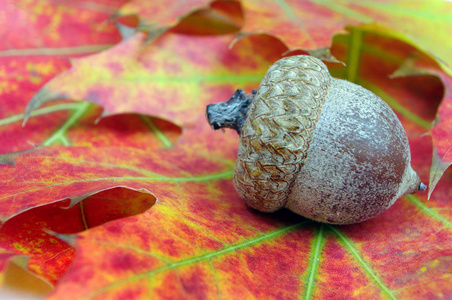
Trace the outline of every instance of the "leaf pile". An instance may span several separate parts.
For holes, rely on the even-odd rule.
[[[0,217],[0,281],[6,285],[10,263],[17,264],[53,287],[48,299],[74,299],[221,298],[276,298],[431,299],[452,297],[452,172],[448,168],[452,162],[452,64],[450,35],[452,4],[445,1],[375,1],[371,2],[238,0],[170,1],[78,1],[23,0],[0,5],[4,18],[0,18],[2,41],[0,45],[0,143]],[[282,56],[308,54],[325,59],[332,75],[365,86],[389,103],[403,123],[410,142],[413,167],[429,186],[430,191],[400,198],[389,210],[369,221],[349,226],[335,226],[316,223],[283,210],[273,214],[262,214],[246,207],[231,185],[238,138],[234,132],[213,132],[205,120],[205,105],[227,100],[238,87],[250,92],[257,88],[268,67]]]

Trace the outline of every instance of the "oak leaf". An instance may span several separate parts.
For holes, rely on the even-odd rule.
[[[24,78],[9,76],[4,79],[18,86],[1,94],[11,100],[0,113],[1,141],[5,141],[0,160],[11,164],[0,166],[0,214],[5,222],[0,262],[3,269],[7,261],[19,262],[25,253],[30,259],[28,269],[57,285],[50,298],[60,299],[69,296],[77,298],[203,297],[246,298],[330,298],[339,295],[350,298],[369,299],[376,297],[418,299],[451,296],[451,217],[452,172],[446,170],[429,202],[425,193],[404,197],[386,212],[364,223],[340,227],[315,223],[284,210],[273,214],[261,214],[246,207],[233,188],[231,181],[238,139],[234,132],[213,132],[204,118],[205,104],[227,100],[238,86],[249,92],[257,87],[268,66],[290,50],[283,42],[265,33],[244,37],[230,49],[235,34],[215,36],[183,35],[180,29],[164,33],[148,44],[146,34],[137,32],[105,51],[74,60],[70,68],[44,85],[45,81],[70,66],[57,60],[37,65],[35,57],[25,57],[20,61],[7,55],[4,60],[12,71],[18,64]],[[347,28],[351,31],[333,37],[330,53],[348,65],[328,64],[331,73],[369,88],[388,102],[402,121],[410,140],[413,166],[424,180],[428,177],[432,144],[426,133],[432,132],[431,123],[437,116],[437,109],[448,104],[447,75],[423,73],[408,77],[390,78],[413,54],[432,64],[432,57],[390,31],[361,26]],[[85,208],[99,196],[109,192],[119,206],[113,206],[114,217],[106,218],[108,209]],[[46,260],[59,250],[48,242],[50,238],[74,252],[75,258]],[[20,230],[20,225],[36,227],[32,234],[22,231],[18,241],[23,250],[14,247],[14,229]],[[20,127],[26,101],[41,86],[26,113],[29,119],[24,129]],[[67,224],[57,220],[66,216],[60,212],[64,204],[74,212]],[[450,131],[446,129],[444,135],[433,135],[440,141],[450,141]],[[60,264],[64,271],[70,262],[72,267],[65,272],[46,271]],[[42,239],[42,246],[27,252],[23,245],[35,245]],[[140,207],[132,212],[122,210],[134,204]],[[45,74],[46,66],[60,65]],[[108,40],[114,42],[120,35],[112,34]],[[27,62],[32,62],[35,67],[27,72]],[[79,40],[84,32],[91,37],[91,30],[81,30]],[[41,74],[39,82],[35,83],[33,74]]]

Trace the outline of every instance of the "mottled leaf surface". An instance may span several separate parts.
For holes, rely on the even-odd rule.
[[[242,29],[243,34],[262,33],[271,34],[281,39],[290,49],[303,49],[309,51],[330,47],[332,37],[337,33],[343,31],[345,26],[352,25],[373,24],[369,26],[377,31],[390,29],[400,38],[420,48],[438,58],[441,65],[452,75],[452,56],[451,51],[452,43],[449,37],[452,26],[452,3],[440,0],[428,1],[419,0],[413,1],[348,1],[338,0],[316,1],[301,1],[243,0],[242,4],[244,12],[245,23]]]
[[[72,61],[72,68],[56,77],[44,86],[32,99],[27,109],[27,114],[44,103],[58,99],[74,99],[87,100],[100,105],[104,108],[103,116],[131,111],[161,117],[185,127],[193,126],[199,118],[199,113],[210,100],[223,101],[231,96],[235,86],[240,86],[248,90],[257,86],[270,63],[280,57],[282,45],[266,50],[253,51],[273,39],[259,36],[246,40],[231,51],[227,48],[232,39],[232,36],[208,37],[197,37],[167,33],[151,44],[143,48],[146,35],[142,33],[136,34],[104,52]],[[71,85],[72,81],[77,81],[79,85]],[[165,101],[169,101],[167,105],[159,105]],[[113,62],[111,56],[116,58]],[[229,94],[224,94],[227,89]],[[222,97],[218,97],[219,91]]]
[[[77,110],[78,106],[66,103],[48,107],[34,113],[37,117],[29,122],[28,126],[23,129],[21,125],[23,120],[24,106],[43,84],[59,73],[70,67],[69,58],[91,53],[103,50],[120,41],[121,37],[113,24],[102,23],[125,1],[66,1],[58,3],[54,1],[5,1],[0,4],[2,17],[0,17],[0,34],[2,38],[0,45],[0,93],[2,100],[0,106],[0,140],[0,154],[16,151],[26,150],[43,143],[53,135],[59,132],[73,111]],[[59,142],[65,144],[64,140]]]
[[[234,132],[213,132],[205,120],[205,104],[227,100],[238,86],[249,92],[257,87],[267,68],[289,49],[280,40],[266,34],[244,37],[229,48],[237,34],[214,36],[196,35],[190,22],[181,23],[148,44],[145,33],[137,33],[120,41],[117,31],[99,33],[99,41],[116,44],[101,52],[82,57],[101,49],[71,53],[70,41],[61,40],[61,46],[70,50],[61,57],[56,52],[34,55],[17,52],[20,47],[12,42],[1,58],[9,68],[1,77],[17,86],[5,85],[0,95],[5,109],[0,111],[1,162],[10,164],[0,166],[0,215],[4,223],[0,229],[0,275],[11,260],[56,286],[50,299],[79,298],[91,299],[170,298],[334,298],[339,295],[354,299],[429,299],[452,297],[452,211],[450,205],[452,190],[452,171],[445,171],[429,201],[425,192],[399,199],[387,212],[361,224],[336,226],[318,224],[284,210],[273,214],[261,214],[246,207],[233,188],[231,181],[238,140]],[[432,152],[436,143],[449,139],[450,131],[445,127],[445,139],[434,133],[432,122],[448,115],[441,110],[448,100],[448,76],[443,73],[418,73],[414,76],[391,77],[411,56],[432,63],[432,56],[388,31],[380,30],[378,35],[371,27],[350,27],[350,33],[334,36],[330,53],[348,65],[328,64],[332,74],[367,87],[387,101],[403,123],[410,142],[413,166],[425,183],[428,179]],[[77,7],[83,7],[94,17],[108,6],[108,2],[77,1]],[[27,102],[33,97],[29,118],[26,127],[21,127]],[[78,31],[78,40],[91,46],[90,38],[84,42],[82,35],[92,36],[92,30],[85,29]],[[66,15],[59,23],[61,30],[77,21]],[[64,60],[68,56],[78,56],[70,65]],[[46,47],[58,47],[45,39]],[[36,63],[37,57],[46,63]]]
[[[178,198],[156,195],[161,201],[149,211],[133,220],[120,220],[80,235],[77,244],[80,255],[74,260],[74,266],[51,297],[58,299],[66,290],[77,291],[82,287],[76,279],[95,276],[89,292],[79,294],[89,298],[134,296],[139,297],[215,297],[219,295],[226,298],[243,297],[326,298],[338,295],[359,299],[388,298],[433,298],[451,295],[449,271],[452,265],[450,244],[452,239],[450,201],[452,177],[449,170],[437,188],[437,194],[427,203],[425,194],[407,196],[381,215],[364,223],[340,227],[311,223],[286,211],[271,215],[256,213],[244,207],[235,195],[229,180],[209,180],[216,195],[206,198],[207,191],[194,184],[179,184],[180,193],[189,199],[180,203]],[[407,54],[416,51],[412,46],[356,28],[352,35],[337,36],[333,48],[333,55],[345,61],[356,56],[348,50],[352,40],[359,43],[359,64],[349,64],[348,69],[336,64],[330,66],[333,74],[359,83],[370,88],[386,99],[395,110],[406,128],[412,150],[413,166],[425,181],[428,176],[431,141],[425,134],[429,129],[442,95],[443,87],[439,78],[427,75],[410,78],[389,79],[389,76],[403,64]],[[112,263],[111,258],[100,261],[96,258],[113,256],[119,253],[122,264]],[[94,274],[86,265],[94,265],[110,271]],[[128,236],[127,245],[133,242],[134,247],[118,246],[122,236]],[[95,258],[84,250],[96,248],[100,251]],[[140,235],[150,223],[155,233]],[[133,266],[133,275],[123,272],[124,265]],[[115,279],[108,277],[115,270],[117,275]],[[393,45],[392,51],[385,50],[386,45]]]
[[[393,75],[394,77],[401,76],[408,76],[425,75],[429,74],[434,75],[440,78],[444,88],[441,104],[438,108],[437,115],[433,123],[430,132],[433,142],[432,164],[429,179],[430,184],[429,191],[429,198],[443,174],[452,163],[452,103],[452,79],[443,71],[439,67],[435,62],[419,55],[411,55]]]
[[[208,7],[211,0],[199,0],[183,1],[183,2],[174,0],[168,1],[149,1],[131,0],[125,4],[115,13],[114,17],[119,17],[123,16],[134,15],[139,18],[140,28],[141,28],[149,32],[150,40],[158,36],[170,28],[176,25],[182,18],[199,9]]]
[[[442,80],[445,87],[444,98],[438,110],[438,113],[434,123],[434,126],[431,131],[434,147],[432,161],[432,166],[430,174],[430,182],[435,186],[446,169],[449,168],[452,163],[452,78],[442,72],[435,72]],[[434,188],[428,191],[430,196]]]
[[[54,236],[54,232],[69,234],[80,232],[116,219],[127,217],[141,213],[150,208],[155,202],[155,197],[148,193],[139,192],[129,189],[117,188],[104,191],[89,197],[69,208],[69,200],[33,208],[4,223],[0,229],[0,248],[3,252],[0,261],[2,270],[10,259],[18,255],[29,258],[27,269],[50,284],[55,284],[66,271],[74,256],[74,248],[62,240]]]

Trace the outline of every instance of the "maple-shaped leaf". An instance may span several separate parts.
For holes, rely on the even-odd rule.
[[[367,24],[374,30],[385,32],[389,30],[399,38],[420,48],[439,59],[440,64],[452,75],[452,51],[452,42],[449,37],[452,24],[452,3],[440,0],[427,1],[423,0],[409,1],[306,1],[241,0],[245,22],[242,28],[242,35],[261,33],[270,34],[281,39],[290,50],[303,49],[315,55],[324,56],[331,44],[331,39],[335,34],[343,32],[345,26]],[[323,50],[319,54],[316,50]]]
[[[19,193],[49,201],[67,193],[78,195],[88,190],[110,185],[145,186],[158,197],[159,202],[144,214],[106,224],[81,234],[76,244],[77,255],[71,268],[56,288],[54,298],[59,299],[67,292],[78,298],[114,297],[119,298],[134,295],[135,298],[168,295],[179,297],[190,295],[194,297],[212,297],[220,294],[226,297],[295,297],[302,294],[328,295],[334,293],[349,295],[353,292],[359,297],[383,295],[390,297],[403,296],[410,298],[419,293],[423,295],[452,292],[448,287],[448,279],[440,277],[448,271],[451,235],[450,209],[442,210],[440,214],[429,208],[415,196],[400,200],[390,210],[365,223],[341,227],[319,225],[285,211],[274,214],[262,214],[248,209],[236,194],[230,180],[232,171],[221,172],[221,165],[207,164],[202,158],[195,163],[186,160],[200,157],[194,153],[188,156],[167,152],[164,160],[127,149],[104,149],[101,154],[96,148],[64,148],[58,147],[18,157],[15,172],[28,183],[34,176],[25,177],[23,165],[37,164],[51,166],[40,172],[41,178],[32,192],[25,185]],[[410,124],[405,118],[404,123],[410,125],[413,148],[413,157],[430,155],[430,147],[424,143],[418,125]],[[78,177],[77,183],[60,180],[58,173],[65,174],[65,165]],[[333,281],[336,276],[349,276],[347,283],[332,285],[320,283]],[[449,189],[452,178],[450,173],[445,179],[447,184],[439,189]],[[447,203],[448,199],[434,199],[436,204]],[[109,157],[109,162],[98,161],[102,157]],[[126,156],[127,162],[113,161]],[[49,184],[49,178],[58,181]],[[106,179],[102,173],[111,175]]]
[[[104,49],[121,40],[117,30],[112,24],[100,24],[125,1],[109,1],[108,5],[97,7],[95,2],[71,1],[59,2],[38,0],[40,1],[9,1],[1,3],[0,34],[3,38],[0,47],[0,93],[1,101],[0,108],[0,163],[14,164],[14,156],[20,153],[24,153],[39,144],[67,143],[65,129],[75,118],[69,118],[72,112],[80,113],[80,103],[56,103],[52,107],[48,106],[34,112],[35,119],[25,129],[20,127],[23,117],[23,107],[42,84],[69,67],[68,57],[92,53]],[[46,281],[51,282],[64,273],[63,262],[66,254],[62,253],[53,260],[47,259],[58,253],[58,243],[49,242],[57,239],[37,229],[41,224],[26,214],[1,226],[1,276],[3,276],[6,264],[11,261],[27,269],[34,273],[44,275]],[[53,261],[57,263],[50,269],[47,265],[51,266]],[[41,217],[44,223],[49,221]],[[47,244],[44,248],[37,246]],[[7,152],[18,152],[11,155]],[[53,269],[56,273],[48,270]]]

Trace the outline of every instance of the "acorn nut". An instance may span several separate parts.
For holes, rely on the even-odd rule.
[[[426,188],[410,165],[411,159],[407,136],[397,116],[385,102],[367,89],[347,81],[331,77],[326,66],[318,59],[311,56],[300,55],[282,58],[270,67],[258,89],[250,96],[240,89],[226,102],[207,105],[207,119],[213,129],[234,128],[240,135],[240,139],[233,181],[236,190],[248,206],[263,212],[273,212],[285,207],[300,215],[317,221],[334,224],[350,224],[364,221],[383,212],[402,196]]]

